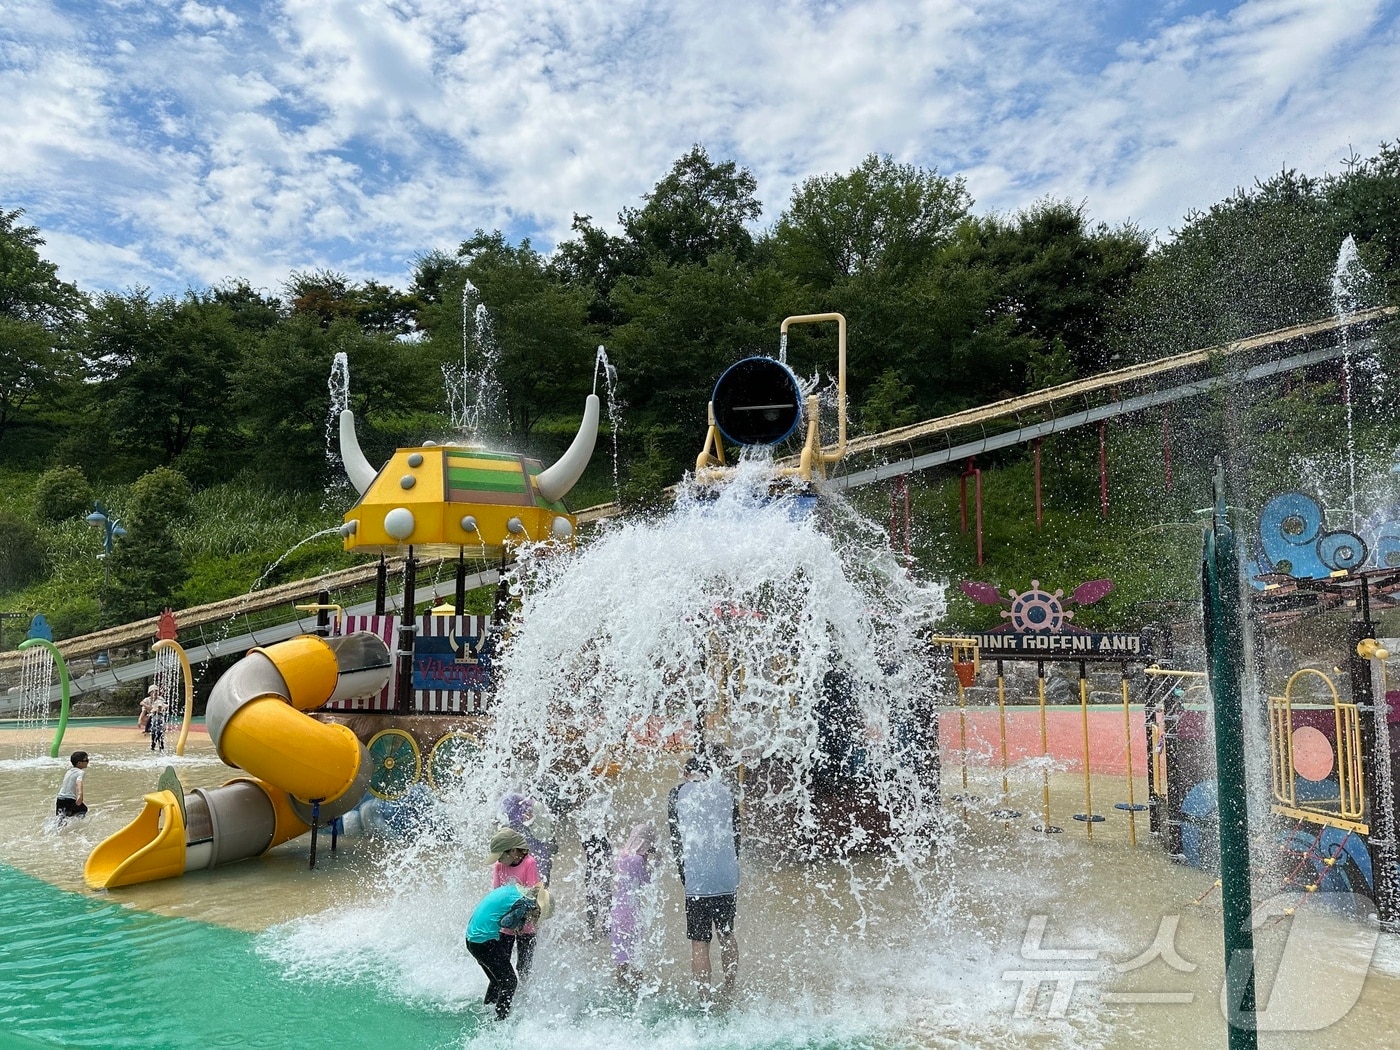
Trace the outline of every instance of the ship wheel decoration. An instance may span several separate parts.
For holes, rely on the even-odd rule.
[[[1032,579],[1030,589],[1020,592],[1009,588],[1004,597],[994,585],[965,580],[960,588],[972,600],[984,605],[1009,605],[999,614],[1010,621],[994,630],[1021,633],[1043,633],[1079,630],[1068,624],[1075,617],[1071,605],[1084,606],[1098,601],[1112,590],[1113,582],[1107,579],[1090,581],[1080,585],[1067,597],[1062,588],[1051,592],[1042,588],[1039,579]]]

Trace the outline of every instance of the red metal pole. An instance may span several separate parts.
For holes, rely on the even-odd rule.
[[[974,487],[977,563],[980,567],[984,562],[983,547],[983,510],[981,480],[981,471],[975,465],[975,457],[969,457],[960,480],[962,495],[963,531],[967,532],[966,505],[966,480],[971,475],[974,480]]]
[[[1099,456],[1101,515],[1107,519],[1109,506],[1108,497],[1107,451],[1106,438],[1106,421],[1101,421],[1099,425]]]

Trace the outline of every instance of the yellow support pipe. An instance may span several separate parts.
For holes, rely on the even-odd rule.
[[[1008,764],[1009,766],[1005,700],[1005,686],[1004,675],[998,674],[998,701],[1002,778],[1002,793],[1005,798],[1009,793]]]
[[[1092,828],[1094,823],[1103,819],[1093,812],[1091,795],[1090,740],[1088,714],[1088,678],[1081,673],[1079,681],[1082,720],[1085,803],[1085,813],[1078,816],[1086,824],[1086,838],[1092,841]]]
[[[182,725],[175,749],[176,756],[184,755],[193,713],[194,699],[192,667],[184,649],[177,641],[170,639],[160,639],[152,647],[152,652],[157,653],[163,650],[170,650],[179,661],[182,672],[184,697]]]
[[[1050,823],[1049,755],[1045,683],[1043,668],[1038,666],[1037,678],[1042,752],[1042,789],[1044,818],[1042,825],[1033,829],[1048,834],[1058,833],[1062,830]]]
[[[960,748],[960,761],[962,792],[961,800],[965,801],[968,795],[967,748],[967,728],[965,710],[965,689],[959,680],[958,689]]]
[[[1125,771],[1127,786],[1127,806],[1129,818],[1129,846],[1136,846],[1135,805],[1133,776],[1131,723],[1128,680],[1124,676],[1121,681],[1121,691],[1125,731]]]
[[[789,328],[793,325],[836,322],[838,326],[838,369],[837,374],[838,396],[837,402],[838,416],[838,442],[832,451],[828,452],[819,448],[813,453],[805,446],[802,455],[802,475],[810,478],[812,468],[820,468],[840,461],[846,454],[847,438],[846,381],[847,341],[846,319],[842,314],[835,312],[814,314],[790,316],[782,321],[780,328],[780,337],[785,346]]]

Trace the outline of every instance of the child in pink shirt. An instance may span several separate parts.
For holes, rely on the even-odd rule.
[[[509,829],[501,829],[491,838],[490,851],[494,859],[492,889],[513,883],[525,890],[537,885],[540,881],[536,860],[529,853],[522,835]],[[521,979],[527,976],[532,964],[536,927],[534,923],[527,923],[517,931],[502,930],[502,940],[506,942],[505,958],[509,959],[513,950],[516,958],[516,969]]]

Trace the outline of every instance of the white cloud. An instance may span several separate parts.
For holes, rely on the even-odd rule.
[[[567,232],[574,211],[609,225],[696,142],[755,171],[769,222],[803,178],[849,170],[871,151],[966,177],[980,209],[1014,210],[1048,194],[1085,202],[1092,216],[1166,230],[1191,206],[1204,206],[1288,164],[1314,174],[1336,169],[1349,146],[1366,155],[1400,130],[1400,50],[1393,5],[1376,0],[1257,0],[1195,14],[1181,4],[1144,13],[1134,0],[1084,0],[1072,6],[1019,0],[714,1],[706,6],[673,0],[488,0],[466,7],[453,0],[292,0],[252,7],[197,2],[95,6],[79,17],[41,0],[8,3],[0,41],[2,207],[25,207],[66,277],[90,288],[144,283],[175,292],[235,274],[274,288],[294,269],[325,267],[402,284],[415,254],[454,246],[478,227],[504,229],[546,248]]]

